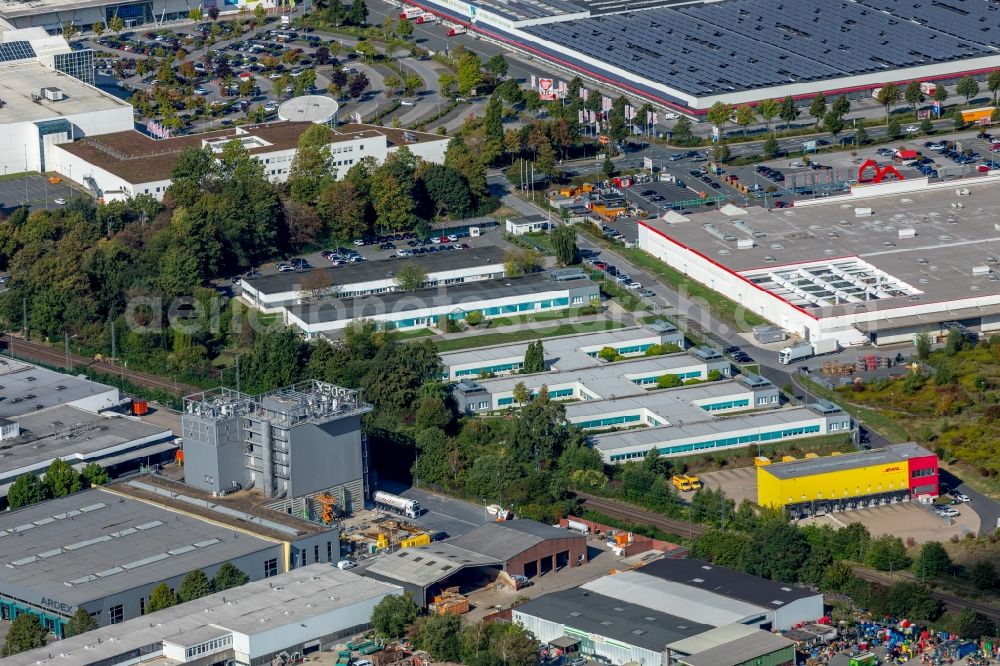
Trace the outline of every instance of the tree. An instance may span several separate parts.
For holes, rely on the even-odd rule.
[[[697,141],[697,137],[695,137],[690,119],[685,116],[681,116],[675,123],[672,132],[672,138],[674,142],[679,145],[689,145]],[[597,95],[592,96],[597,99]]]
[[[933,123],[930,118],[924,118],[921,122],[919,126],[920,131],[925,134],[932,134],[934,131],[934,127]]]
[[[789,125],[797,119],[799,112],[794,99],[790,96],[787,96],[781,100],[779,116],[785,124],[785,128],[787,129]]]
[[[38,616],[30,613],[23,612],[18,614],[9,627],[2,652],[2,656],[6,657],[37,648],[44,647],[46,643],[47,632]]]
[[[407,40],[413,33],[414,29],[409,20],[401,18],[396,22],[395,32],[400,39]]]
[[[851,108],[851,104],[845,95],[841,95],[836,98],[831,106],[832,111],[842,118],[850,112]]]
[[[395,75],[390,75],[383,78],[384,92],[387,97],[392,97],[395,93],[397,88],[402,85],[401,79]]]
[[[554,229],[551,233],[551,237],[556,256],[558,262],[566,266],[579,263],[579,252],[576,242],[576,230],[567,225],[562,225]]]
[[[826,592],[843,592],[854,577],[853,572],[849,564],[843,561],[835,561],[826,568],[823,574],[820,584],[820,589]]]
[[[56,457],[52,462],[45,473],[43,482],[47,490],[47,497],[62,497],[79,491],[81,487],[80,475],[76,472],[70,464]]]
[[[676,374],[665,374],[656,379],[657,388],[673,388],[681,386],[683,384],[683,380]]]
[[[522,373],[527,374],[536,373],[545,371],[544,349],[541,340],[533,342],[529,342],[524,359]]]
[[[760,102],[757,107],[757,111],[766,124],[767,131],[771,132],[771,124],[775,118],[779,116],[781,112],[781,101],[776,99],[767,99]]]
[[[408,591],[402,595],[390,595],[385,597],[374,607],[371,617],[372,625],[379,637],[385,641],[396,640],[404,636],[408,628],[417,617],[418,608]]]
[[[209,18],[213,21],[215,21],[219,18],[220,12],[217,6],[213,6],[209,8],[208,13]]]
[[[211,583],[205,573],[202,570],[198,569],[190,572],[183,578],[180,586],[179,597],[181,602],[188,602],[208,595],[213,592]]]
[[[964,638],[977,641],[985,637],[991,637],[996,636],[997,624],[982,614],[970,608],[965,607],[955,620],[953,629],[955,633]]]
[[[438,85],[441,96],[447,98],[453,95],[457,81],[454,75],[447,72],[440,75],[438,81]]]
[[[601,349],[598,353],[598,358],[607,362],[614,362],[619,360],[623,357],[613,347],[607,346]]]
[[[931,337],[925,332],[923,332],[919,334],[918,333],[915,344],[917,358],[921,360],[925,360],[929,357],[931,349]]]
[[[817,93],[817,95],[813,98],[809,108],[810,115],[814,117],[816,126],[818,126],[822,120],[827,110],[827,104],[825,96],[821,93]]]
[[[461,658],[461,618],[456,615],[430,615],[419,618],[414,625],[412,633],[414,645],[419,649],[428,652],[438,662],[448,662],[457,663]]]
[[[503,123],[503,102],[495,91],[490,97],[484,109],[483,123],[482,126],[487,139],[502,145],[504,136]]]
[[[333,133],[327,126],[320,124],[311,124],[299,137],[297,148],[288,176],[291,196],[294,201],[305,204],[314,204],[320,193],[335,177],[330,168],[331,155],[329,146]]]
[[[871,541],[865,560],[867,564],[881,571],[896,571],[908,567],[911,563],[902,540],[898,537],[884,535]]]
[[[512,391],[512,398],[520,407],[530,401],[531,395],[530,391],[524,382],[518,382],[514,387]]]
[[[346,16],[346,21],[352,25],[358,27],[362,27],[366,25],[369,11],[365,2],[365,0],[353,0],[349,11]]]
[[[894,139],[899,137],[901,133],[901,129],[900,122],[898,118],[893,117],[889,119],[886,129],[886,134],[889,138]]]
[[[95,462],[89,462],[83,469],[81,473],[81,480],[86,482],[89,487],[95,487],[103,485],[109,481],[109,477],[106,471],[102,466]]]
[[[948,92],[943,84],[937,84],[935,88],[933,95],[933,99],[941,106],[948,98]]]
[[[712,145],[712,157],[713,161],[721,163],[721,162],[725,162],[729,159],[731,152],[727,142],[725,140],[721,140]]]
[[[825,129],[836,138],[844,128],[844,120],[832,109],[826,113],[823,119],[823,124]]]
[[[915,114],[917,105],[922,102],[924,98],[920,83],[919,81],[911,81],[904,90],[904,99],[911,107],[911,109]]]
[[[151,591],[148,603],[145,606],[145,614],[150,614],[173,606],[178,603],[177,595],[165,583],[161,582]]]
[[[215,591],[219,592],[244,585],[250,580],[247,574],[229,562],[225,562],[220,566],[212,580],[212,585]]]
[[[457,78],[457,85],[459,93],[464,95],[469,93],[480,85],[482,81],[482,64],[480,59],[477,55],[470,51],[465,51],[458,59],[455,66]]]
[[[492,74],[495,78],[500,79],[506,76],[508,69],[508,64],[505,58],[502,54],[496,54],[487,60],[485,67],[486,71]]]
[[[996,569],[993,563],[988,560],[979,560],[972,567],[969,574],[970,580],[977,589],[982,590],[994,590],[998,585],[998,579]]]
[[[747,127],[756,120],[756,111],[753,106],[747,104],[738,106],[735,110],[735,120],[736,124],[743,128],[743,135],[746,136]]]
[[[353,182],[346,180],[331,182],[320,192],[317,203],[317,209],[331,236],[339,240],[349,240],[357,238],[363,238],[367,232],[366,210],[367,206],[365,199],[361,195]]]
[[[605,158],[602,164],[602,172],[605,176],[610,178],[612,176],[616,173],[616,169],[614,163],[609,157],[605,157]]]
[[[203,13],[201,7],[196,7],[189,10],[188,15],[189,20],[196,22],[200,22],[203,18]]]
[[[998,102],[998,92],[1000,92],[1000,69],[990,71],[987,81],[987,87],[993,95],[994,106],[996,106]]]
[[[364,72],[359,72],[354,75],[349,84],[349,94],[351,97],[356,99],[360,97],[369,86],[369,80],[367,76]]]
[[[67,41],[71,41],[73,37],[79,33],[79,29],[74,26],[72,22],[68,22],[63,25],[62,32],[63,36]]]
[[[530,273],[536,272],[541,269],[543,263],[541,254],[533,248],[522,248],[520,249],[512,249],[506,252],[504,256],[504,265],[507,276],[514,277]]]
[[[720,137],[724,135],[724,129],[726,124],[731,118],[733,111],[733,106],[722,102],[717,102],[712,105],[707,113],[707,118],[711,124],[719,128]]]
[[[764,142],[762,148],[764,155],[770,158],[775,156],[780,149],[777,139],[773,133],[770,133]]]
[[[109,25],[110,29],[113,33],[118,34],[124,30],[125,25],[123,19],[116,15],[111,18]]]
[[[103,34],[105,27],[103,23],[99,22],[94,22],[91,27],[91,30],[94,35],[99,38]]]
[[[966,98],[966,105],[969,105],[972,98],[979,94],[980,89],[978,83],[972,76],[966,76],[961,78],[956,85],[956,93]]]
[[[411,74],[406,76],[403,82],[404,92],[408,95],[412,95],[423,85],[423,81],[421,77],[415,74]]]
[[[11,486],[8,492],[7,501],[11,509],[15,509],[37,503],[43,501],[46,496],[46,488],[34,474],[26,473],[19,476]]]
[[[264,8],[263,4],[259,4],[253,9],[253,14],[255,23],[259,25],[264,23],[266,16],[266,11]]]
[[[89,631],[96,629],[100,626],[95,619],[83,607],[79,607],[67,624],[65,630],[66,637],[78,636]]]
[[[330,0],[326,10],[326,20],[339,28],[341,24],[346,18],[347,12],[341,0]]]
[[[539,643],[522,627],[516,624],[497,622],[488,624],[479,623],[468,626],[462,631],[461,638],[462,648],[459,662],[467,666],[536,666],[539,662]]]
[[[965,337],[962,331],[956,327],[950,328],[946,337],[945,346],[944,350],[947,356],[954,356],[964,348],[965,344]]]
[[[771,520],[753,533],[750,547],[746,554],[744,569],[749,573],[778,581],[793,582],[799,579],[800,571],[810,554],[810,546],[800,528],[783,521]]]
[[[890,107],[897,103],[901,97],[901,93],[897,85],[889,82],[880,88],[876,96],[876,100],[886,108],[886,120],[889,120]]]
[[[422,286],[427,280],[428,275],[426,270],[420,265],[412,262],[408,262],[403,264],[397,269],[396,274],[393,278],[393,281],[400,290],[412,292]]]
[[[923,580],[932,579],[947,573],[950,569],[952,564],[949,555],[942,545],[935,541],[930,541],[923,544],[920,551],[913,564],[914,573]]]

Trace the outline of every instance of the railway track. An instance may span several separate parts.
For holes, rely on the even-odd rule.
[[[931,588],[930,593],[932,597],[938,600],[946,610],[957,613],[969,608],[981,614],[995,622],[1000,621],[1000,610],[978,602],[964,599],[958,596],[937,590]],[[906,572],[898,572],[892,575],[885,572],[877,571],[861,566],[856,565],[852,567],[855,575],[863,580],[888,586],[895,582],[903,580],[918,582],[915,576]]]
[[[71,362],[75,368],[123,377],[134,384],[180,396],[191,394],[200,390],[195,387],[151,374],[127,369],[109,363],[71,354]],[[8,354],[12,343],[15,358],[41,362],[51,366],[65,368],[66,362],[65,352],[55,348],[16,338],[12,339],[6,334],[0,337],[0,344]]]
[[[695,538],[708,530],[705,526],[667,517],[650,510],[639,508],[617,500],[597,497],[584,493],[577,492],[576,497],[580,499],[583,506],[613,518],[617,518],[637,524],[646,525],[657,528],[669,534],[690,538]]]

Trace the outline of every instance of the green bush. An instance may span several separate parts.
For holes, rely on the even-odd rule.
[[[473,326],[477,326],[483,322],[484,318],[480,311],[474,311],[466,314],[465,320],[467,324]]]

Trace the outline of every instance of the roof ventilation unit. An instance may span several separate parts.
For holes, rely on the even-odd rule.
[[[41,96],[50,101],[60,101],[66,98],[61,89],[53,87],[45,87],[40,89]]]

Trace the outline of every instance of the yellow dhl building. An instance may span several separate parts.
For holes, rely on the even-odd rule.
[[[938,493],[938,460],[933,453],[913,442],[853,453],[767,464],[758,461],[757,474],[758,503],[763,506],[784,507],[791,513],[813,513],[821,511],[855,508],[925,496],[936,497]]]

